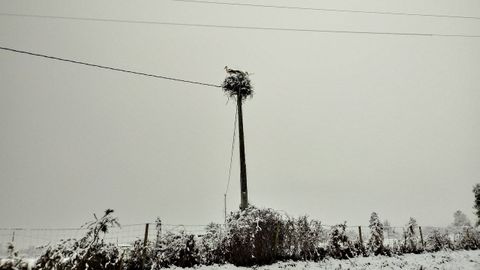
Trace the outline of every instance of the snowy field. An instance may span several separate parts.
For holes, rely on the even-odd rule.
[[[332,270],[353,270],[376,269],[394,270],[401,269],[413,270],[426,269],[451,270],[463,269],[474,270],[480,270],[480,249],[473,251],[466,251],[444,252],[418,254],[420,255],[410,254],[399,256],[387,257],[383,256],[371,257],[360,257],[349,260],[341,260],[329,259],[318,263],[312,262],[284,262],[266,266],[256,267],[252,267],[256,270],[283,270],[290,269],[301,270],[305,269]],[[197,270],[243,270],[252,268],[239,267],[231,265],[220,265],[216,266],[202,266],[197,268]]]
[[[400,269],[405,270],[424,270],[428,269],[443,270],[480,270],[480,249],[473,251],[462,251],[429,253],[414,255],[416,254],[409,254],[400,256],[384,257],[386,256],[366,257],[359,257],[348,260],[342,260],[330,259],[320,262],[284,262],[258,267],[238,267],[228,264],[226,265],[200,266],[193,269],[197,270],[246,270],[250,269],[259,270],[285,270],[289,269],[298,270],[316,269],[321,270],[358,270],[375,269],[396,270]],[[28,265],[29,270],[34,266],[35,260],[24,260]],[[7,261],[5,258],[0,261],[0,269]],[[182,269],[184,268],[172,267],[170,269]]]

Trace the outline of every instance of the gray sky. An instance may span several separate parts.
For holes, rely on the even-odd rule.
[[[249,195],[252,204],[283,210],[293,215],[307,214],[328,224],[347,221],[352,225],[367,224],[371,212],[375,211],[395,225],[404,225],[412,215],[422,224],[445,225],[451,222],[454,210],[461,209],[473,219],[472,186],[480,181],[480,38],[400,36],[259,31],[10,17],[0,16],[0,34],[1,46],[156,74],[217,84],[224,80],[224,65],[251,71],[256,95],[244,105]],[[226,185],[235,105],[218,89],[130,75],[0,51],[0,227],[18,226],[51,227],[79,226],[89,219],[92,213],[114,207],[122,223],[139,223],[153,220],[158,216],[168,223],[203,224],[223,221],[223,195]],[[10,13],[269,27],[480,35],[480,20],[303,11],[185,3],[164,1],[0,1],[0,12]],[[480,16],[480,1],[458,1],[292,1],[286,1],[264,1],[260,3],[316,7]],[[228,200],[228,210],[237,209],[239,202],[238,151],[236,151]]]

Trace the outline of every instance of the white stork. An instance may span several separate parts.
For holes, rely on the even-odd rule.
[[[227,73],[232,74],[243,74],[243,72],[239,70],[236,70],[228,68],[228,66],[225,66],[225,69]]]

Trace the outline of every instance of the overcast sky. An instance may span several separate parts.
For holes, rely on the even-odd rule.
[[[244,110],[249,196],[251,204],[285,211],[294,216],[306,214],[328,224],[347,221],[352,225],[367,224],[372,210],[395,225],[404,225],[412,215],[423,225],[446,225],[452,222],[453,211],[460,209],[473,219],[473,185],[480,182],[480,38],[345,34],[202,28],[175,26],[0,16],[0,46],[184,79],[220,84],[225,77],[224,65],[252,72],[255,96],[244,104]],[[226,189],[235,106],[220,89],[132,75],[0,51],[0,227],[77,227],[106,208],[114,208],[123,224],[151,221],[158,216],[168,223],[199,224],[223,221],[223,195]],[[340,30],[480,35],[480,20],[290,10],[163,1],[0,1],[0,12],[8,13],[226,25]],[[480,16],[480,1],[450,0],[273,1],[260,3],[311,7]],[[239,205],[239,162],[236,148],[227,208],[234,211]]]

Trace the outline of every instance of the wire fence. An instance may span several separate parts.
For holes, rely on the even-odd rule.
[[[0,228],[0,258],[8,256],[8,246],[13,245],[15,251],[22,257],[36,258],[42,254],[48,247],[59,243],[63,240],[72,239],[79,239],[85,235],[88,229],[82,228]],[[154,222],[149,223],[135,224],[124,225],[118,228],[112,228],[103,238],[104,241],[118,246],[119,248],[128,249],[132,247],[135,241],[155,241],[163,235],[167,233],[178,233],[182,231],[198,236],[205,235],[207,225],[162,224],[160,227]],[[460,232],[460,228],[450,227],[441,227],[421,226],[414,229],[414,233],[422,242],[426,241],[427,237],[435,230],[445,233],[454,241],[458,236]],[[372,232],[368,226],[346,226],[346,233],[350,240],[355,242],[368,243]],[[384,244],[392,246],[396,243],[398,244],[405,240],[405,232],[408,227],[386,227],[384,230]],[[322,246],[326,246],[328,242],[328,235],[333,226],[326,225],[322,225],[322,231],[320,238]],[[220,224],[223,229],[224,224]]]
[[[80,239],[89,231],[85,228],[0,228],[0,258],[8,256],[8,248],[11,244],[20,257],[39,257],[48,247],[59,243],[64,240],[73,239]],[[161,235],[169,232],[176,233],[183,231],[190,234],[200,235],[204,234],[206,225],[188,225],[178,224],[180,225],[166,224],[161,226],[161,230],[155,226],[155,222],[150,223],[134,224],[124,225],[110,229],[103,239],[105,242],[114,244],[121,248],[129,248],[133,246],[134,242],[139,240],[143,241],[148,240],[154,241]]]

